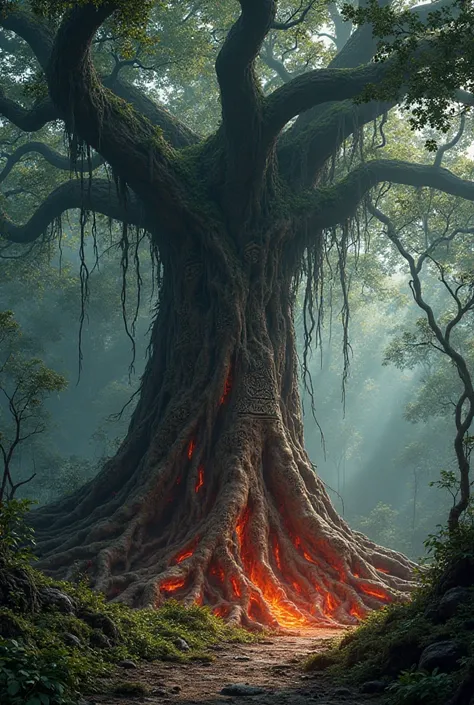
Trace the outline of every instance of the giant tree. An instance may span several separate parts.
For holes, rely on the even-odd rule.
[[[133,260],[131,227],[147,232],[159,264],[159,302],[151,334],[150,355],[128,432],[119,450],[93,481],[62,501],[38,511],[35,521],[42,568],[53,574],[67,576],[73,567],[87,568],[95,586],[111,598],[152,606],[171,595],[188,602],[208,603],[219,614],[248,626],[277,625],[288,627],[355,622],[369,610],[411,591],[411,564],[404,556],[376,545],[351,529],[336,513],[305,451],[297,372],[293,315],[296,292],[305,286],[307,307],[315,300],[326,233],[340,224],[347,244],[347,225],[370,189],[382,181],[435,188],[473,200],[474,185],[441,168],[384,159],[361,163],[341,174],[329,166],[347,138],[388,110],[396,101],[352,103],[366,85],[382,83],[394,61],[371,62],[376,46],[369,24],[356,30],[326,68],[290,72],[273,53],[272,33],[302,26],[315,4],[257,0],[225,3],[230,29],[209,26],[215,3],[180,3],[181,27],[193,17],[202,31],[214,32],[220,45],[215,65],[221,108],[221,123],[205,140],[119,75],[117,66],[138,60],[127,54],[108,76],[97,59],[97,48],[110,36],[134,44],[162,31],[161,17],[179,3],[126,1],[33,2],[2,2],[1,26],[6,30],[4,45],[23,39],[33,52],[46,81],[43,93],[28,107],[1,93],[0,113],[20,130],[31,132],[63,121],[77,178],[59,184],[23,225],[1,216],[0,229],[5,240],[31,244],[69,209],[80,208],[82,229],[89,213],[99,213],[122,222],[123,267]],[[69,161],[46,145],[30,142],[21,149],[39,151],[48,162],[66,170]],[[264,91],[259,70],[261,60],[281,78],[279,87]],[[342,44],[351,30],[333,5],[336,31]],[[411,10],[423,19],[427,8]]]

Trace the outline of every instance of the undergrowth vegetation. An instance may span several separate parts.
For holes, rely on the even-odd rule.
[[[306,664],[307,671],[325,671],[328,675],[344,683],[361,684],[377,680],[387,693],[388,701],[394,705],[417,705],[422,702],[431,705],[444,705],[457,703],[456,694],[472,676],[474,657],[474,526],[471,516],[467,515],[460,523],[458,530],[452,534],[443,529],[436,535],[430,537],[425,544],[432,555],[432,562],[419,571],[420,585],[410,603],[390,605],[378,612],[371,613],[363,625],[345,635],[342,639],[334,641],[329,649],[310,658]],[[425,649],[436,644],[456,655],[452,659],[440,657],[440,666],[424,668],[421,657]]]
[[[159,609],[133,610],[121,604],[107,603],[102,595],[90,589],[84,577],[75,583],[53,581],[29,566],[34,539],[23,519],[29,503],[14,501],[0,506],[0,702],[4,705],[73,705],[82,693],[96,691],[99,678],[110,678],[110,692],[124,687],[117,677],[116,665],[125,660],[171,660],[210,659],[208,647],[222,641],[250,641],[254,639],[248,632],[227,625],[205,608],[194,606],[186,608],[171,600]],[[182,639],[190,647],[183,651]]]

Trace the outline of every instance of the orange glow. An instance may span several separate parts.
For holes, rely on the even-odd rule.
[[[384,601],[389,601],[390,599],[386,593],[381,589],[370,585],[362,585],[360,587],[363,592],[368,595]]]
[[[213,610],[213,614],[221,618],[226,616],[227,614],[227,609],[225,606],[221,606],[219,607],[218,607]]]
[[[237,580],[235,577],[231,577],[231,582],[234,592],[237,597],[240,597],[241,595],[241,591]]]
[[[204,468],[201,464],[198,469],[198,477],[195,489],[196,494],[203,486],[204,484]]]
[[[362,610],[361,611],[357,605],[353,605],[350,610],[350,615],[360,620],[364,619],[365,615]]]
[[[237,522],[236,527],[236,533],[239,541],[240,547],[242,546],[243,536],[245,529],[249,516],[249,511],[247,508],[242,514]]]
[[[195,440],[193,439],[192,438],[190,442],[189,442],[187,454],[188,455],[188,459],[191,460],[196,446]]]
[[[327,611],[331,614],[337,609],[338,605],[338,604],[334,597],[329,593],[326,594],[325,603],[325,607]]]
[[[281,567],[280,550],[278,542],[275,540],[274,546],[274,550],[275,560],[278,568],[281,572]]]
[[[301,588],[296,581],[292,581],[292,584],[297,593],[301,593]]]
[[[316,564],[316,563],[312,558],[307,552],[303,550],[303,555],[306,560],[311,563]]]
[[[215,577],[220,581],[218,582],[224,583],[225,577],[225,575],[223,569],[219,566],[213,566],[210,570],[210,574]]]
[[[231,390],[232,386],[232,370],[230,366],[229,368],[228,374],[227,376],[224,387],[223,393],[220,399],[220,405],[224,404]]]
[[[377,571],[382,573],[385,574],[389,574],[389,571],[379,567],[375,569],[377,570]]]
[[[173,592],[178,590],[184,586],[186,581],[184,578],[170,578],[170,579],[163,581],[160,586],[161,591],[169,592]]]
[[[186,549],[181,552],[181,553],[177,555],[175,559],[175,563],[180,563],[193,555],[194,551],[190,549]]]
[[[300,548],[301,546],[301,539],[299,537],[295,537],[294,542],[294,544],[296,548]]]
[[[356,578],[360,578],[360,574],[356,573],[358,572],[353,572],[353,576]]]

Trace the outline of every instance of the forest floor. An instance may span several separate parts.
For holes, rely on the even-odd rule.
[[[340,634],[332,630],[320,630],[312,634],[301,636],[274,636],[263,642],[248,644],[224,644],[212,647],[214,659],[183,663],[155,662],[128,664],[131,668],[119,668],[122,672],[110,679],[104,679],[102,683],[104,693],[86,697],[82,705],[124,705],[139,702],[155,705],[220,705],[250,702],[265,705],[379,705],[383,702],[380,696],[361,695],[356,688],[343,687],[330,682],[322,673],[304,673],[303,664],[308,657],[327,648],[328,641]],[[134,696],[111,694],[111,690],[117,690],[121,682],[125,690],[132,685],[143,686],[143,693]],[[229,689],[229,695],[225,694],[229,686],[233,686],[235,690]]]

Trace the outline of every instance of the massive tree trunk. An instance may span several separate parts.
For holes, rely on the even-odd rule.
[[[72,566],[87,570],[95,586],[109,596],[137,605],[157,605],[169,596],[210,605],[216,613],[250,627],[267,626],[289,628],[356,623],[368,610],[401,597],[411,589],[411,562],[395,552],[377,546],[360,534],[353,532],[335,511],[304,450],[293,323],[292,260],[282,243],[287,242],[288,224],[270,228],[263,238],[246,237],[247,245],[238,253],[233,238],[220,231],[219,237],[193,232],[179,248],[170,247],[166,253],[159,311],[153,328],[151,355],[142,382],[141,395],[126,438],[119,451],[95,480],[73,496],[41,511],[36,520],[42,568],[58,576],[68,575]]]

